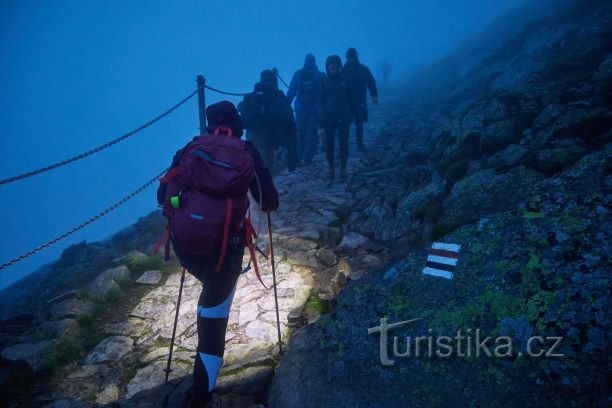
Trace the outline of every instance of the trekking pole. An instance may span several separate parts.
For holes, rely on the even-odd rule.
[[[272,236],[272,229],[271,216],[269,211],[267,214],[268,229],[270,244],[270,259],[273,278],[273,284],[275,303],[277,324],[278,338],[279,354],[282,355],[282,345],[279,313],[278,300],[276,283],[275,264],[273,245]]]
[[[175,317],[173,330],[172,334],[170,347],[167,365],[166,369],[164,369],[165,373],[165,382],[167,385],[170,372],[172,371],[171,367],[171,363],[175,338],[178,319],[183,287],[185,278],[185,268],[182,268],[182,273],[180,283],[179,293]]]

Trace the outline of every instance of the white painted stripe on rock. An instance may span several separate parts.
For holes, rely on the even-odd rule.
[[[427,267],[423,269],[423,274],[440,277],[448,279],[453,279],[453,274],[450,272],[442,270]]]
[[[461,248],[461,245],[455,244],[443,243],[439,242],[435,242],[431,245],[433,249],[437,249],[455,252],[459,252]]]
[[[439,256],[433,255],[429,255],[427,259],[427,261],[443,264],[452,266],[456,266],[458,261],[457,259]]]

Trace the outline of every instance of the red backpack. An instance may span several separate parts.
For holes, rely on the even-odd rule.
[[[208,255],[221,254],[215,270],[220,271],[225,258],[228,242],[231,237],[240,236],[243,245],[248,246],[258,278],[259,274],[255,260],[253,241],[255,233],[247,214],[249,204],[247,193],[255,175],[255,168],[252,156],[245,148],[245,143],[239,138],[233,136],[230,128],[217,128],[212,135],[198,136],[184,148],[176,165],[170,169],[160,181],[158,200],[163,209],[163,215],[168,219],[167,232],[153,252],[157,252],[168,235],[172,238],[173,243],[185,251],[195,255]],[[169,241],[166,241],[166,259],[169,252]]]

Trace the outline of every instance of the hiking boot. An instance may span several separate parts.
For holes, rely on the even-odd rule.
[[[339,179],[341,182],[345,182],[347,179],[347,173],[346,169],[341,169],[340,172]]]

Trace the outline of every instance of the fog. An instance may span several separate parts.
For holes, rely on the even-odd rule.
[[[2,1],[0,5],[0,61],[0,119],[1,145],[0,178],[6,178],[59,161],[109,141],[150,120],[194,90],[196,74],[204,75],[209,85],[232,92],[250,92],[262,69],[276,67],[287,82],[301,65],[306,53],[313,53],[321,70],[326,56],[336,53],[343,58],[347,47],[356,47],[362,62],[374,69],[384,60],[389,61],[396,79],[436,60],[519,2],[515,0],[416,1],[412,0],[284,2],[226,1],[65,1]],[[0,265],[76,226],[133,191],[167,167],[173,153],[198,132],[197,103],[195,97],[170,116],[133,137],[94,156],[38,176],[0,186],[0,222],[2,226]],[[0,272],[1,288],[55,259],[72,243],[103,239],[156,208],[155,188],[151,188],[99,221],[50,248]],[[207,103],[227,98],[207,91]]]

